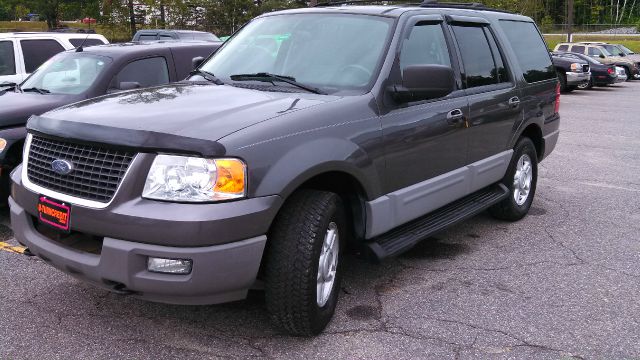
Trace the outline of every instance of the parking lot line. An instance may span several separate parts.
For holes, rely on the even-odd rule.
[[[26,248],[22,246],[14,246],[9,244],[5,242],[0,242],[0,250],[19,254],[23,254]]]

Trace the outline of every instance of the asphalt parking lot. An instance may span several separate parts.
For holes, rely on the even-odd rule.
[[[541,165],[537,194],[529,216],[517,223],[504,223],[482,215],[424,242],[403,256],[377,265],[350,257],[336,316],[324,334],[315,338],[292,338],[271,328],[260,292],[245,301],[216,306],[188,307],[148,303],[95,289],[61,273],[37,259],[0,248],[0,359],[113,359],[216,358],[363,359],[464,359],[468,358],[557,359],[640,359],[640,115],[638,107],[640,81],[561,96],[561,137],[555,152]],[[6,209],[1,212],[0,241],[14,246]]]

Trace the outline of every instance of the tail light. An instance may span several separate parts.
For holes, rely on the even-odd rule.
[[[556,94],[555,107],[554,111],[555,113],[559,113],[560,103],[560,85],[559,82],[556,86]]]
[[[607,70],[608,74],[610,75],[614,75],[615,73],[615,72],[614,68],[610,67]]]

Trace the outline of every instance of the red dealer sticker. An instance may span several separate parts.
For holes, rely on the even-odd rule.
[[[70,206],[63,203],[60,203],[42,196],[40,196],[37,209],[39,216],[39,220],[43,223],[63,231],[68,232],[70,229],[69,225],[70,223],[70,214],[71,210]]]

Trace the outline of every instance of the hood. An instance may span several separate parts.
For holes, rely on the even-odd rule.
[[[34,131],[61,137],[69,137],[92,142],[104,142],[116,145],[158,149],[191,150],[206,155],[214,142],[227,135],[260,122],[339,99],[335,96],[298,93],[269,92],[224,85],[185,83],[178,83],[164,86],[132,91],[100,97],[80,102],[51,111],[31,120],[28,127]]]
[[[65,105],[73,101],[73,97],[66,95],[55,95],[51,94],[43,95],[35,93],[24,93],[8,91],[0,95],[0,127],[6,127],[24,125],[31,115],[39,115],[45,112],[60,106]]]

